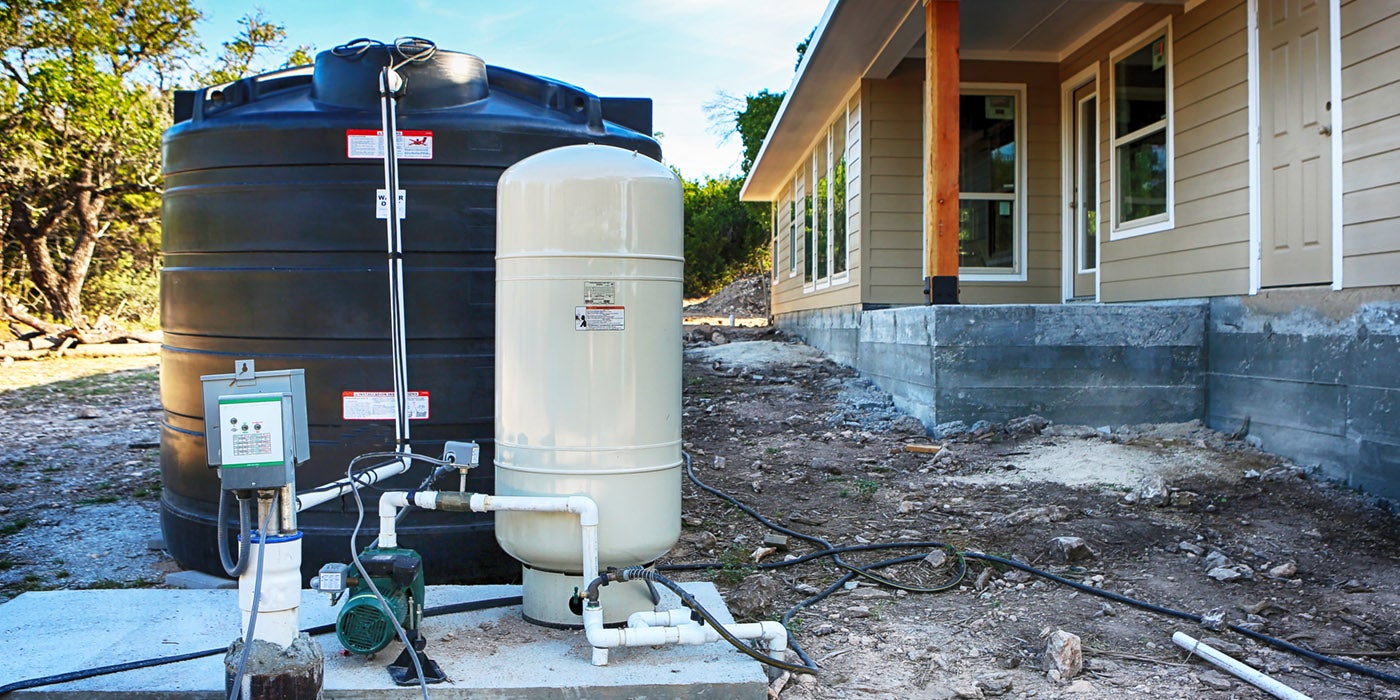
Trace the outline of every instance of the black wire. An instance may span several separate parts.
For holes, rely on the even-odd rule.
[[[837,548],[821,538],[804,534],[778,525],[723,491],[703,483],[694,475],[690,454],[684,453],[687,475],[696,486],[737,507],[768,528],[806,541],[823,545],[824,549],[795,559],[761,565],[756,568],[771,569],[827,557],[848,570],[846,574],[822,591],[795,605],[783,614],[781,621],[785,628],[795,613],[826,598],[859,575],[880,582],[884,577],[872,577],[867,570],[920,560],[924,555],[900,557],[861,567],[854,567],[839,560],[839,553],[904,548],[946,547],[959,563],[957,578],[941,589],[948,590],[960,582],[966,570],[965,559],[975,559],[1018,569],[1074,589],[1147,611],[1200,624],[1203,618],[1199,615],[1164,607],[1084,584],[1020,562],[978,552],[956,550],[950,545],[938,542],[912,542],[878,543]],[[1400,684],[1400,676],[1315,652],[1283,640],[1234,624],[1225,624],[1226,628],[1252,639],[1312,660],[1390,683]],[[664,570],[691,570],[721,568],[723,564],[712,562],[701,564],[678,564],[659,566]],[[815,666],[799,644],[790,634],[789,645],[809,666]]]
[[[16,691],[80,680],[131,670],[136,670],[212,656],[229,651],[226,645],[218,648],[122,663],[13,682],[0,687],[0,696]],[[433,617],[443,615],[521,605],[522,601],[520,595],[437,606],[424,610],[424,617]],[[314,636],[334,632],[336,628],[335,623],[303,628],[301,632]]]

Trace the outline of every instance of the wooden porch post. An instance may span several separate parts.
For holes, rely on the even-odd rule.
[[[926,85],[929,108],[925,128],[925,140],[929,149],[925,177],[925,243],[927,276],[924,281],[925,304],[958,304],[959,237],[960,225],[959,184],[960,180],[959,159],[960,132],[959,99],[960,68],[959,62],[960,9],[958,0],[926,0]]]

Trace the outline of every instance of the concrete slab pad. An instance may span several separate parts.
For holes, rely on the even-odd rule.
[[[428,654],[439,662],[451,681],[429,687],[430,697],[506,699],[565,698],[766,698],[766,678],[761,665],[722,643],[692,647],[613,649],[608,667],[591,666],[589,647],[581,631],[545,629],[522,621],[518,606],[428,618],[423,625]],[[137,660],[225,647],[239,634],[236,590],[86,590],[29,592],[0,606],[0,639],[8,640],[10,652],[0,656],[0,685],[24,679]],[[113,697],[211,700],[223,694],[223,652],[209,657],[18,692],[8,697],[56,700]],[[316,636],[326,656],[324,699],[329,700],[373,700],[417,695],[393,685],[385,668],[401,651],[397,642],[373,658],[345,655],[333,634]],[[427,607],[520,595],[518,586],[429,586]],[[302,628],[334,622],[336,611],[323,595],[303,591]],[[711,583],[688,583],[683,585],[722,620],[733,619]],[[679,607],[679,600],[665,592],[660,608]]]

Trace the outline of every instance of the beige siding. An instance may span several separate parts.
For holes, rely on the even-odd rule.
[[[1110,179],[1113,155],[1110,139],[1111,101],[1109,91],[1110,54],[1171,14],[1173,82],[1174,229],[1115,240],[1106,235],[1101,244],[1101,297],[1103,301],[1129,301],[1248,293],[1249,277],[1249,218],[1247,8],[1245,0],[1209,0],[1186,14],[1165,6],[1145,6],[1081,49],[1060,67],[1065,78],[1098,61],[1105,81],[1100,87],[1101,212],[1110,212]]]
[[[1400,112],[1395,106],[1400,99],[1400,7],[1396,3],[1367,0],[1345,0],[1341,8],[1342,45],[1343,145],[1343,284],[1348,287],[1400,284],[1400,203]]]
[[[924,65],[918,61],[904,61],[886,80],[862,80],[861,92],[864,117],[861,124],[862,140],[865,145],[861,188],[864,193],[862,218],[864,274],[861,281],[863,302],[870,304],[922,304],[922,205],[923,149],[921,89]]]

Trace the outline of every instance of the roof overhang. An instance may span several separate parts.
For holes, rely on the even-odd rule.
[[[925,26],[924,0],[830,0],[740,194],[744,201],[775,201],[796,164],[827,125],[861,78],[885,79],[904,58],[921,58]],[[1061,61],[1083,44],[1144,4],[1186,5],[1188,0],[978,0],[961,3],[960,32],[961,56],[965,60]]]

